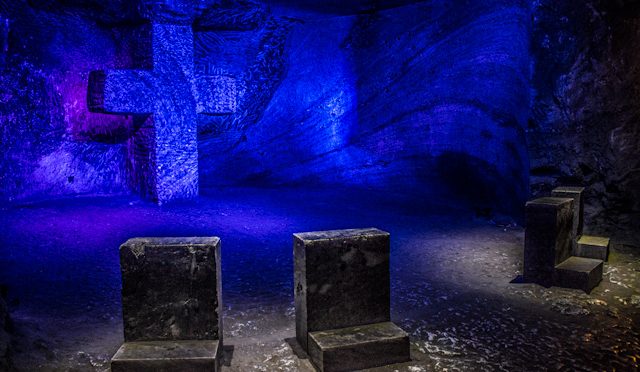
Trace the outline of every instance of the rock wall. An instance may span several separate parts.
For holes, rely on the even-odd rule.
[[[533,86],[534,90],[532,116],[528,128],[528,137],[531,161],[531,188],[535,195],[544,194],[556,185],[579,185],[587,187],[586,208],[586,229],[597,232],[603,230],[640,228],[640,4],[636,1],[566,1],[536,0],[534,4],[534,35],[532,48],[535,60]]]
[[[120,142],[131,120],[121,117],[89,113],[86,107],[86,90],[89,70],[128,64],[130,57],[121,46],[133,38],[100,25],[86,13],[66,9],[58,11],[29,6],[26,2],[4,2],[0,4],[0,21],[3,25],[3,64],[0,76],[0,121],[2,125],[0,139],[3,149],[0,161],[0,200],[11,200],[33,197],[51,197],[80,193],[111,193],[126,192],[124,169],[124,153]]]
[[[528,194],[528,156],[526,148],[525,129],[528,116],[530,59],[529,49],[530,17],[528,1],[436,1],[384,11],[372,16],[360,17],[348,44],[354,51],[354,60],[358,77],[358,125],[351,138],[358,148],[372,149],[387,179],[396,179],[399,174],[418,192],[427,185],[443,190],[447,199],[464,201],[475,207],[495,207],[504,212],[518,214]]]
[[[544,194],[557,184],[587,185],[587,227],[599,224],[625,226],[640,221],[640,144],[639,113],[640,5],[631,0],[547,1],[426,1],[373,11],[369,3],[336,11],[319,11],[317,3],[308,2],[305,15],[249,0],[209,1],[195,9],[196,64],[237,77],[239,83],[238,112],[231,116],[199,116],[200,183],[204,187],[230,185],[332,185],[366,187],[429,197],[452,195],[477,207],[494,207],[516,213],[529,194],[528,169],[534,195]],[[90,113],[85,106],[89,70],[140,67],[138,27],[142,20],[135,2],[38,0],[23,2],[0,0],[0,140],[4,149],[0,165],[0,200],[11,200],[90,193],[127,193],[125,143],[135,125],[134,118]]]
[[[494,206],[510,212],[518,211],[528,195],[528,162],[524,132],[528,115],[529,44],[530,18],[527,2],[495,1],[481,2],[428,2],[364,15],[293,20],[286,44],[272,43],[272,53],[284,62],[273,66],[285,70],[266,83],[276,89],[260,116],[207,134],[201,143],[202,185],[257,184],[345,185],[411,193],[421,196],[451,195],[477,206]]]
[[[48,198],[80,194],[101,194],[128,193],[126,144],[144,118],[139,117],[112,115],[89,112],[87,105],[88,73],[93,70],[149,68],[149,50],[144,41],[150,39],[141,34],[149,29],[142,27],[146,15],[155,6],[163,7],[160,1],[88,1],[40,0],[24,1],[0,0],[0,121],[2,128],[0,139],[3,149],[0,161],[0,200],[7,201],[34,198]],[[245,0],[218,2],[211,0],[186,9],[187,17],[196,19],[194,26],[199,35],[211,28],[230,30],[254,29],[265,22],[264,7],[254,2]],[[253,77],[254,83],[263,77],[258,73]],[[185,17],[185,14],[170,14],[166,16]]]

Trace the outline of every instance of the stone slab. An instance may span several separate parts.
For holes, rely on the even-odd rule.
[[[578,240],[574,251],[574,255],[580,257],[596,259],[607,261],[609,253],[610,245],[610,238],[584,235],[583,235]]]
[[[564,261],[572,255],[573,199],[569,198],[546,197],[533,200],[526,203],[526,218],[524,264],[524,280],[546,286],[552,285],[555,266]]]
[[[573,207],[574,208],[573,221],[572,238],[575,240],[581,235],[583,230],[584,208],[584,200],[583,196],[585,188],[583,187],[574,187],[565,186],[556,188],[552,192],[552,197],[570,198],[574,200]]]
[[[581,289],[588,293],[599,284],[602,279],[603,269],[603,261],[594,259],[573,256],[556,266],[555,275],[555,285],[561,287],[568,288]]]
[[[389,260],[390,240],[389,233],[373,228],[297,233],[294,237],[296,332],[297,340],[304,349],[308,349],[307,332],[320,331],[390,321],[390,283]]]
[[[123,282],[122,295],[124,330],[125,341],[198,340],[222,340],[220,261],[220,240],[216,237],[183,238],[140,238],[130,239],[120,247],[120,256]]]
[[[312,363],[322,372],[342,371],[351,371],[410,361],[410,347],[408,334],[391,322],[384,322],[373,324],[325,331],[309,332],[309,353]]]
[[[219,371],[220,367],[221,352],[220,343],[214,340],[203,340],[193,341],[153,341],[127,342],[123,344],[113,357],[111,363],[111,372],[196,372],[200,371],[204,372]]]

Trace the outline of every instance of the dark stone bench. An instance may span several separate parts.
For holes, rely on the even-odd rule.
[[[370,368],[410,360],[408,335],[390,321],[390,307],[389,234],[376,228],[311,232],[294,234],[296,333],[296,337],[301,346],[309,353],[312,362],[322,371],[343,371]]]
[[[120,247],[120,255],[123,285],[122,298],[125,342],[113,357],[111,363],[112,371],[215,371],[219,370],[222,348],[222,334],[220,262],[220,239],[213,238],[142,238],[130,239]]]
[[[576,198],[546,197],[529,201],[526,205],[526,221],[524,261],[524,280],[547,286],[557,285],[561,287],[581,289],[588,293],[602,280],[603,261],[590,258],[575,256],[575,238],[579,231],[574,228],[574,223],[579,223],[575,215],[582,210],[575,208]]]

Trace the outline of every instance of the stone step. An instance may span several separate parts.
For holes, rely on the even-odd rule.
[[[603,261],[595,259],[572,256],[555,267],[555,276],[554,285],[561,287],[570,288],[581,289],[588,293],[599,284],[602,279],[603,269]]]
[[[210,371],[219,371],[221,351],[219,342],[215,340],[187,340],[183,341],[147,341],[125,342],[111,359],[111,372],[153,372]]]
[[[575,248],[574,255],[580,257],[596,259],[607,261],[608,259],[610,243],[610,239],[605,237],[601,237],[585,235],[582,235],[578,240]]]
[[[406,362],[410,360],[410,347],[408,334],[391,322],[383,322],[366,325],[324,331],[310,332],[308,341],[309,353],[312,362],[321,372],[350,371],[376,367],[390,364]]]

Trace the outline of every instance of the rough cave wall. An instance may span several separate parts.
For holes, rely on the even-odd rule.
[[[541,195],[558,185],[578,185],[587,187],[585,229],[596,232],[613,229],[640,229],[640,2],[633,0],[607,1],[565,1],[539,0],[534,3],[534,35],[532,48],[535,60],[533,84],[534,90],[532,116],[528,129],[531,163],[531,187],[534,194]]]
[[[79,194],[109,194],[130,192],[127,186],[125,144],[135,131],[137,118],[88,112],[87,104],[87,90],[89,71],[119,68],[125,69],[149,68],[150,52],[143,33],[149,30],[144,25],[144,7],[139,5],[158,1],[112,1],[90,0],[77,1],[53,0],[35,0],[27,1],[0,0],[0,122],[2,126],[0,141],[3,149],[0,161],[0,201],[46,198]],[[193,7],[190,11],[195,19],[196,34],[206,36],[209,29],[224,29],[231,33],[258,28],[267,23],[263,6],[249,0],[225,1],[223,5],[213,0],[208,0]],[[258,71],[253,78],[253,85],[271,71]],[[201,57],[204,43],[198,38],[197,51]],[[212,68],[201,64],[196,68]],[[207,63],[206,58],[200,58],[199,62]]]
[[[529,50],[530,16],[528,2],[496,1],[427,2],[365,15],[317,19],[290,20],[290,33],[285,44],[278,43],[275,54],[284,62],[272,67],[285,69],[266,83],[278,88],[256,120],[224,126],[224,130],[208,132],[200,143],[202,185],[248,184],[313,184],[362,186],[424,195],[444,191],[483,207],[492,206],[511,212],[518,211],[528,195],[528,161],[524,133],[528,116],[530,60]]]
[[[238,111],[232,115],[199,115],[200,182],[202,187],[229,185],[306,185],[357,186],[420,195],[451,194],[478,207],[494,207],[516,213],[528,195],[528,163],[524,133],[529,108],[530,16],[528,1],[431,1],[354,16],[323,14],[301,17],[268,12],[263,4],[247,0],[229,1],[226,8],[211,5],[196,18],[195,67],[236,76],[239,84]],[[10,26],[2,28],[7,47],[2,50],[3,75],[0,114],[3,125],[0,195],[5,199],[76,194],[126,192],[124,144],[135,126],[133,118],[89,113],[85,105],[89,70],[140,67],[144,46],[137,44],[140,20],[128,2],[34,0],[28,3],[1,1],[0,13]]]
[[[392,178],[398,173],[417,189],[429,184],[444,191],[451,200],[464,200],[477,207],[496,207],[500,210],[518,214],[528,194],[528,161],[525,132],[528,116],[530,65],[529,43],[530,29],[530,15],[527,1],[433,1],[382,12],[377,15],[361,17],[350,41],[358,74],[358,129],[352,138],[358,147],[373,149]]]
[[[338,159],[349,156],[335,143],[344,140],[344,131],[348,131],[355,122],[355,72],[349,62],[347,53],[341,45],[352,27],[354,17],[340,17],[321,21],[290,21],[287,32],[263,50],[255,53],[253,69],[270,69],[277,73],[268,80],[254,83],[258,89],[265,84],[271,84],[273,90],[262,96],[256,96],[255,91],[246,91],[251,97],[241,97],[237,113],[221,120],[229,123],[202,135],[199,149],[201,158],[201,181],[202,185],[316,183],[328,182],[334,173],[313,162],[328,152],[334,152],[336,156],[328,158],[323,165],[342,172],[349,162]],[[258,58],[268,54],[270,58]],[[335,178],[343,178],[338,173]]]
[[[124,9],[114,9],[115,14],[94,9],[57,8],[55,4],[35,1],[30,5],[25,2],[1,1],[0,6],[0,30],[2,42],[0,73],[0,121],[2,128],[0,143],[3,148],[0,166],[0,200],[12,200],[33,197],[49,197],[80,193],[113,193],[126,192],[124,173],[124,154],[119,137],[131,124],[128,118],[89,113],[86,107],[86,90],[89,71],[98,68],[124,66],[131,64],[131,56],[128,52],[135,37],[125,28],[115,32],[100,22],[111,22],[113,16],[126,13]]]

